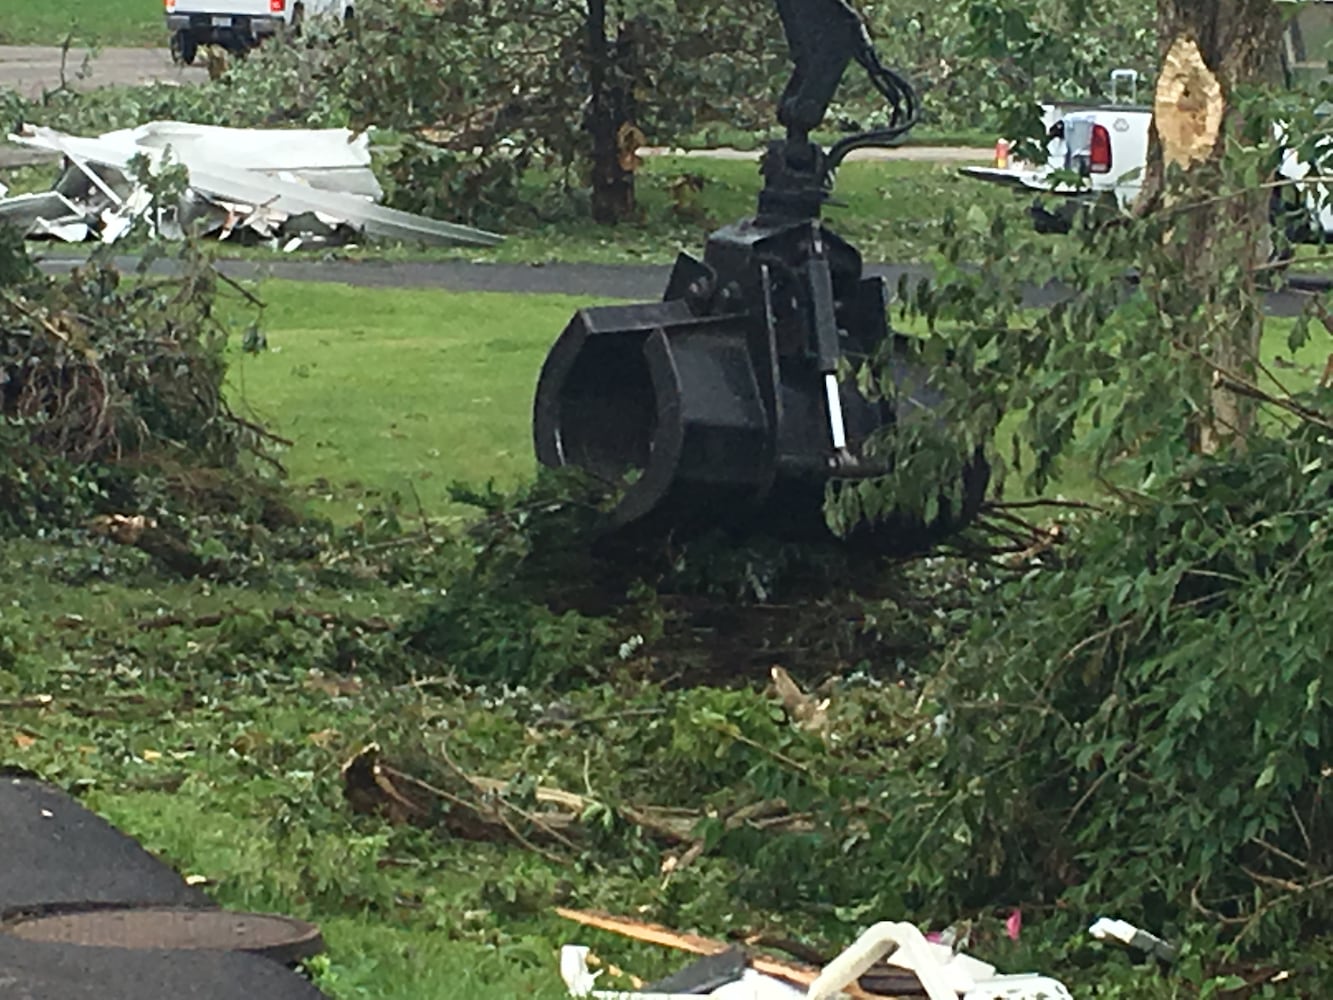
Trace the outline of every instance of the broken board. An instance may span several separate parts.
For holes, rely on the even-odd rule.
[[[636,940],[672,948],[699,955],[716,955],[726,953],[732,946],[724,942],[698,935],[678,932],[664,926],[593,911],[585,911],[558,907],[555,912],[562,917],[586,926],[606,931]],[[749,966],[760,973],[806,989],[818,978],[820,970],[810,966],[761,955],[752,955],[749,959]],[[856,1000],[882,1000],[882,995],[870,993],[858,986],[849,986],[842,992]]]

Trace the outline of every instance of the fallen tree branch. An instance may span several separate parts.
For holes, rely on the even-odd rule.
[[[377,785],[388,779],[413,785],[420,791],[435,796],[460,809],[477,813],[479,819],[487,820],[489,816],[482,816],[475,803],[392,768],[376,768]],[[563,863],[565,859],[545,850],[522,833],[499,809],[488,811],[490,816],[520,845],[554,863]],[[575,847],[572,842],[549,824],[524,813],[525,817],[548,836],[571,848]]]
[[[988,501],[982,508],[983,513],[989,511],[999,512],[1047,507],[1062,508],[1078,510],[1086,510],[1102,513],[1108,512],[1106,507],[1087,501],[1037,498],[1028,500],[1016,501]]]
[[[1213,387],[1223,389],[1233,394],[1271,405],[1290,413],[1307,422],[1333,432],[1333,423],[1326,414],[1304,405],[1289,397],[1275,395],[1266,391],[1241,375],[1216,363],[1197,348],[1174,341],[1173,347],[1199,360],[1211,370]]]
[[[0,700],[0,710],[43,709],[52,707],[54,700],[50,694],[42,694],[24,698]]]
[[[1248,398],[1275,406],[1319,427],[1333,431],[1333,424],[1325,415],[1290,398],[1278,396],[1269,393],[1249,382],[1226,374],[1222,368],[1214,366],[1213,387],[1221,388],[1235,395]]]
[[[440,771],[424,778],[383,762],[379,744],[369,744],[342,766],[344,795],[355,811],[382,814],[392,822],[439,826],[458,837],[485,842],[510,840],[545,857],[554,858],[547,848],[552,845],[573,852],[579,851],[585,818],[609,807],[592,796],[541,785],[526,790],[524,804],[515,800],[512,781],[467,773],[441,749]],[[615,814],[664,846],[687,848],[670,867],[676,871],[702,855],[705,842],[694,832],[704,813],[681,808],[624,804],[614,807]],[[742,805],[720,817],[725,830],[745,828],[773,832],[810,832],[815,824],[809,814],[794,814],[782,800],[766,800]]]

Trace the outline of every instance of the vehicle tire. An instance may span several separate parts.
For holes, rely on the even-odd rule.
[[[293,9],[291,19],[286,27],[285,33],[288,38],[293,39],[300,39],[302,32],[305,13],[304,4],[298,2]]]
[[[1292,186],[1274,188],[1270,200],[1271,244],[1268,259],[1270,265],[1279,270],[1292,262],[1297,243],[1316,242],[1308,210],[1301,202],[1299,191]]]
[[[1077,204],[1068,200],[1061,202],[1055,211],[1048,209],[1041,199],[1036,199],[1029,208],[1029,212],[1035,232],[1041,235],[1065,235],[1072,231],[1074,217],[1078,208]]]
[[[193,66],[198,53],[198,44],[193,35],[187,30],[182,30],[174,33],[170,40],[170,50],[173,63],[179,66]]]

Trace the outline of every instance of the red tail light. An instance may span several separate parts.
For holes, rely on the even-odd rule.
[[[284,13],[286,6],[286,0],[270,0],[270,13]]]
[[[1093,125],[1089,150],[1089,168],[1092,173],[1099,174],[1107,173],[1111,170],[1112,158],[1111,138],[1108,129],[1101,125]]]

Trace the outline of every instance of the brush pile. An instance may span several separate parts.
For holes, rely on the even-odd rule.
[[[56,279],[39,273],[13,236],[0,237],[0,496],[10,522],[39,523],[64,506],[70,491],[94,494],[105,487],[111,469],[162,463],[232,468],[247,454],[262,456],[270,435],[231,411],[224,397],[226,325],[216,315],[219,275],[200,257],[186,249],[173,277],[124,276],[108,262],[97,259]]]

